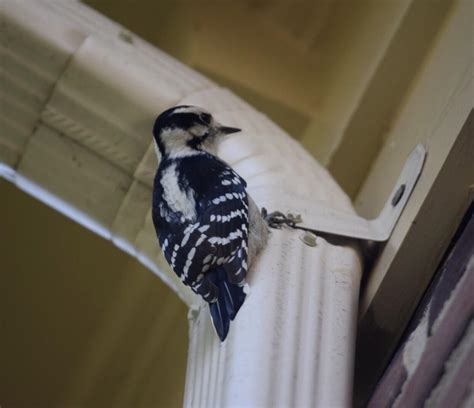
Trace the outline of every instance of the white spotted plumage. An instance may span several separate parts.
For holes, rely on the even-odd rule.
[[[247,295],[243,289],[247,272],[257,253],[266,243],[267,227],[254,202],[247,194],[245,181],[229,166],[214,155],[216,142],[222,135],[234,132],[238,130],[222,126],[206,111],[192,106],[181,106],[164,111],[157,119],[154,129],[155,142],[161,159],[154,183],[152,215],[165,258],[182,281],[209,303],[213,323],[222,341],[227,334],[230,321],[234,318]]]

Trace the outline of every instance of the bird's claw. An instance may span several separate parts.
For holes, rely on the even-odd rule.
[[[300,214],[295,214],[289,213],[286,215],[279,211],[275,211],[270,213],[264,208],[262,207],[261,213],[263,218],[267,223],[270,228],[277,229],[281,229],[282,225],[286,225],[290,227],[295,228],[297,223],[302,223],[302,218]]]

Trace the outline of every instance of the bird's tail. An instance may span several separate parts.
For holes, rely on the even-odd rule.
[[[230,321],[234,319],[237,313],[245,300],[246,294],[244,291],[244,287],[239,286],[230,282],[228,279],[226,271],[222,268],[217,268],[217,269],[208,274],[208,278],[218,287],[218,294],[217,301],[209,304],[212,321],[218,335],[221,341],[224,341],[229,330]]]

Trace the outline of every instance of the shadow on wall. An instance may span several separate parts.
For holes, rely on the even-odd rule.
[[[0,179],[0,257],[1,263],[0,286],[3,290],[0,299],[0,404],[7,406],[63,407],[67,405],[94,407],[115,406],[182,406],[188,337],[187,332],[186,306],[160,280],[135,260],[108,242],[23,193],[5,180]]]

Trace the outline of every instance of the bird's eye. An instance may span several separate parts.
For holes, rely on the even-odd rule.
[[[201,113],[199,116],[200,121],[204,124],[207,125],[209,125],[211,121],[211,115],[206,113]]]

